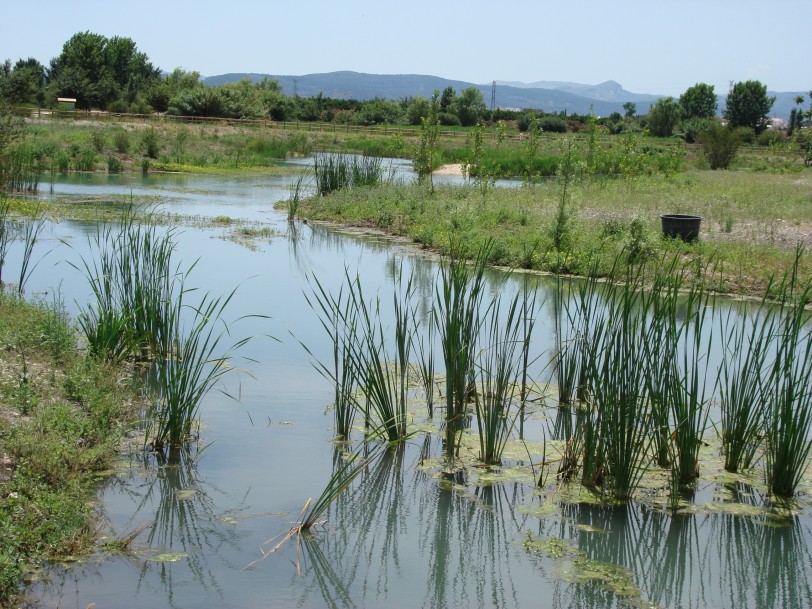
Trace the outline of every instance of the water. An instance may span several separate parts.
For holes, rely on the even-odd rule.
[[[442,453],[439,437],[420,435],[393,454],[373,463],[329,510],[326,523],[299,546],[293,541],[261,561],[260,545],[287,531],[308,498],[318,496],[336,463],[329,416],[323,413],[333,389],[315,370],[300,340],[326,361],[330,348],[316,317],[304,299],[308,276],[317,276],[328,290],[338,290],[346,273],[359,275],[368,294],[379,292],[384,303],[391,298],[393,270],[399,264],[415,274],[423,317],[431,306],[435,261],[382,239],[336,233],[317,226],[300,225],[294,235],[273,203],[287,197],[292,177],[90,176],[60,177],[52,186],[52,195],[158,195],[167,210],[189,216],[222,216],[271,223],[279,235],[248,248],[226,238],[227,228],[184,228],[177,233],[178,256],[187,263],[200,259],[188,283],[217,295],[237,289],[228,313],[236,337],[254,336],[237,363],[246,372],[229,378],[224,389],[240,401],[214,391],[202,405],[202,454],[163,467],[150,458],[131,456],[99,490],[99,499],[114,534],[121,535],[145,526],[131,554],[94,557],[66,567],[54,566],[28,588],[35,605],[45,607],[246,607],[626,607],[610,580],[639,587],[633,606],[688,607],[812,607],[812,529],[807,496],[802,497],[803,513],[777,525],[764,516],[733,515],[722,509],[733,494],[760,508],[768,501],[756,490],[740,483],[701,481],[694,501],[705,508],[675,517],[638,504],[612,509],[582,502],[558,507],[536,492],[528,463],[510,480],[476,484],[480,472],[470,471],[452,486],[422,466],[424,456],[437,457]],[[68,221],[48,225],[39,253],[48,251],[28,284],[28,294],[58,292],[74,314],[89,295],[86,281],[74,267],[88,251],[89,225]],[[547,302],[538,319],[534,353],[540,355],[554,348],[553,282],[541,281],[538,288]],[[540,409],[527,424],[527,438],[535,443],[551,428]],[[489,274],[488,291],[517,291],[520,282]],[[534,375],[543,382],[551,372],[542,355]],[[544,540],[561,539],[567,544],[552,551]],[[7,268],[17,268],[19,251],[12,250]],[[581,582],[586,571],[595,578]]]

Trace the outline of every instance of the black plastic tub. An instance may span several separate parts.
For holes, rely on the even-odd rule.
[[[661,214],[663,236],[671,238],[678,238],[687,243],[695,242],[699,236],[700,227],[702,216],[679,214]]]

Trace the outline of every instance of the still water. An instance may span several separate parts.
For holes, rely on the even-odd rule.
[[[228,238],[228,228],[181,228],[176,234],[178,258],[187,263],[200,260],[186,284],[217,295],[237,290],[227,313],[234,337],[254,336],[235,363],[242,371],[228,378],[223,392],[211,392],[200,410],[204,426],[199,449],[176,464],[162,465],[142,454],[124,455],[118,471],[99,488],[99,502],[114,535],[122,536],[143,527],[131,553],[99,555],[67,566],[52,566],[28,589],[34,606],[84,609],[93,602],[96,607],[331,607],[812,607],[812,535],[808,483],[803,490],[800,514],[778,525],[757,513],[768,500],[748,485],[704,479],[693,500],[704,509],[675,516],[635,503],[619,509],[578,502],[561,505],[536,491],[528,462],[507,480],[490,481],[474,471],[448,485],[424,461],[442,454],[439,436],[425,434],[369,466],[328,511],[326,523],[300,544],[292,542],[263,560],[259,546],[288,530],[308,498],[318,496],[337,462],[328,407],[333,388],[316,371],[300,340],[326,362],[331,351],[317,317],[305,300],[310,276],[337,292],[346,274],[359,275],[367,292],[391,300],[394,269],[399,265],[415,276],[423,316],[430,309],[437,262],[403,246],[372,236],[350,235],[307,224],[291,228],[273,204],[287,198],[293,177],[90,176],[59,177],[42,196],[126,194],[158,197],[164,210],[186,216],[228,217],[271,225],[275,234],[248,247]],[[47,226],[37,252],[45,255],[28,283],[27,294],[58,295],[73,315],[89,295],[85,279],[74,267],[87,252],[92,225],[66,221]],[[541,309],[534,338],[535,376],[541,383],[549,378],[548,354],[554,346],[553,281],[539,280],[539,295],[549,303]],[[535,444],[554,433],[552,416],[541,408],[529,419],[525,437]],[[733,496],[755,507],[755,515],[737,515],[720,508]],[[521,278],[507,282],[497,272],[488,277],[490,290],[519,290]],[[7,264],[14,269],[19,251],[12,251]]]

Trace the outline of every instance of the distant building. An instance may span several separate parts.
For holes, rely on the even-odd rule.
[[[75,98],[59,97],[57,99],[57,110],[64,111],[71,111],[75,110],[75,105],[77,100]]]
[[[788,129],[789,125],[788,121],[781,118],[774,117],[769,119],[768,120],[768,128],[776,130],[784,130]]]

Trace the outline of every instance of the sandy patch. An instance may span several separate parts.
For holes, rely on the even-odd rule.
[[[464,175],[462,168],[462,164],[447,164],[440,167],[433,172],[435,175],[456,176],[463,177]]]

